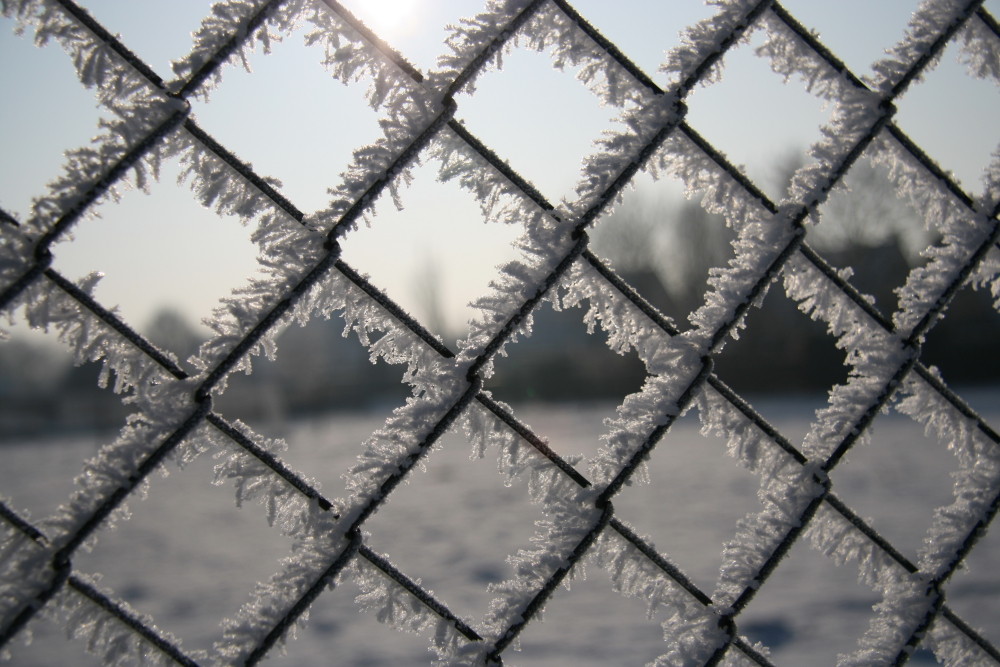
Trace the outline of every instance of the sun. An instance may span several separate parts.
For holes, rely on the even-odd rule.
[[[413,16],[419,0],[364,0],[358,7],[356,11],[358,16],[381,37],[389,40],[407,32],[407,26],[411,23],[409,19]]]

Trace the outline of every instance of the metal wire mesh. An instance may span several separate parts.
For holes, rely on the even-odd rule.
[[[740,618],[795,543],[822,522],[810,540],[835,560],[855,561],[884,599],[858,653],[846,662],[903,664],[918,646],[927,646],[946,664],[1000,662],[1000,651],[947,605],[948,583],[1000,509],[1000,435],[920,360],[921,342],[958,292],[973,281],[996,281],[999,188],[981,199],[969,195],[894,123],[895,102],[953,40],[964,39],[986,70],[999,71],[1000,27],[980,3],[929,2],[922,7],[879,78],[862,81],[778,2],[726,2],[673,56],[676,77],[668,89],[658,86],[564,0],[498,3],[455,34],[455,57],[426,77],[334,0],[219,3],[177,81],[169,84],[72,0],[3,3],[4,13],[57,35],[118,119],[96,150],[72,163],[33,218],[23,225],[4,212],[1,309],[28,307],[95,359],[105,359],[142,414],[92,463],[87,485],[44,530],[0,502],[4,531],[0,647],[9,643],[42,609],[85,610],[95,621],[91,647],[108,660],[257,664],[289,633],[321,595],[337,595],[337,583],[363,561],[375,569],[394,595],[417,601],[414,612],[443,663],[497,664],[580,560],[593,555],[611,571],[630,559],[638,581],[616,583],[623,592],[656,591],[677,609],[665,628],[664,664],[770,663],[766,649],[740,635]],[[237,446],[246,468],[232,473],[266,487],[296,542],[296,557],[223,632],[213,656],[195,655],[76,571],[73,556],[169,456],[217,450]],[[233,314],[234,323],[202,348],[195,376],[53,267],[51,247],[120,182],[143,177],[155,161],[180,152],[196,163],[193,190],[205,202],[218,182],[245,195],[216,203],[220,211],[260,220],[262,254],[273,257],[270,274]],[[259,36],[284,32],[299,19],[309,20],[341,45],[343,63],[385,83],[386,138],[374,159],[358,161],[331,209],[311,219],[192,119],[188,101]],[[461,423],[482,441],[527,444],[535,454],[528,474],[547,475],[551,489],[540,500],[553,525],[542,531],[550,557],[529,558],[480,628],[464,620],[365,542],[363,526],[447,431]],[[341,258],[340,242],[418,157],[443,144],[463,157],[488,189],[517,201],[507,214],[529,219],[529,248],[499,310],[453,351]],[[379,354],[407,360],[415,395],[373,439],[386,455],[363,470],[369,478],[346,501],[329,499],[269,449],[260,437],[232,423],[213,406],[229,375],[265,349],[282,323],[341,309],[359,330],[386,331]],[[589,48],[584,56],[620,87],[631,134],[622,133],[591,158],[579,202],[556,207],[457,120],[455,97],[496,61],[506,45],[542,25],[551,28],[542,41]],[[649,379],[639,396],[622,404],[629,424],[609,427],[608,451],[588,478],[482,388],[497,356],[527,331],[534,308],[559,294],[588,298],[612,333],[624,326],[612,311],[627,312],[635,331],[621,331],[647,363]],[[696,403],[710,427],[723,430],[741,463],[771,483],[773,502],[742,528],[726,555],[735,573],[709,594],[617,517],[612,503],[680,416]],[[683,333],[591,250],[588,232],[642,169],[677,173],[693,190],[711,190],[739,237],[726,277],[709,295],[698,327]],[[815,81],[814,92],[835,104],[834,122],[785,201],[777,204],[687,123],[685,99],[749,31],[763,27],[771,37],[774,68]],[[907,280],[912,294],[892,318],[879,310],[807,243],[806,222],[865,152],[889,155],[939,213],[942,251]],[[825,421],[799,449],[715,374],[712,360],[752,306],[782,279],[787,294],[836,332],[845,349],[882,364],[856,363],[847,383],[832,390]],[[958,446],[969,483],[934,532],[937,554],[912,562],[836,495],[833,471],[899,393],[912,400],[912,416]]]

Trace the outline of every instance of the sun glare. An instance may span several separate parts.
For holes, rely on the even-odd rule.
[[[366,0],[360,4],[356,10],[357,15],[380,36],[389,40],[394,37],[405,33],[416,8],[418,0]]]

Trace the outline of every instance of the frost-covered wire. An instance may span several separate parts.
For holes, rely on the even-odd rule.
[[[997,455],[997,434],[917,360],[918,343],[966,281],[995,282],[996,207],[983,211],[892,124],[893,102],[960,29],[974,47],[996,47],[996,21],[977,4],[926,3],[869,85],[854,76],[776,2],[722,2],[716,15],[693,28],[665,66],[672,85],[662,91],[565,1],[492,0],[481,14],[455,29],[440,69],[425,77],[333,0],[312,6],[302,0],[218,3],[195,37],[193,52],[174,65],[180,78],[169,85],[70,1],[4,3],[4,12],[39,24],[39,35],[55,34],[76,58],[83,82],[96,88],[121,121],[111,121],[104,155],[81,154],[25,227],[5,228],[2,308],[26,303],[31,324],[56,325],[81,358],[108,359],[119,391],[133,390],[142,415],[87,468],[91,480],[52,521],[58,536],[41,558],[7,542],[26,583],[2,590],[17,618],[3,629],[5,641],[40,608],[58,604],[75,578],[69,558],[164,459],[188,460],[209,450],[228,456],[216,474],[236,486],[238,502],[255,499],[296,543],[294,556],[225,627],[216,657],[255,664],[296,625],[320,593],[346,575],[361,584],[363,603],[400,628],[430,632],[442,662],[498,661],[577,563],[589,558],[614,571],[615,589],[674,610],[663,629],[676,643],[657,664],[730,661],[734,646],[746,660],[769,665],[764,651],[739,637],[735,619],[801,533],[810,532],[813,542],[841,561],[869,552],[868,571],[934,572],[931,597],[900,575],[885,583],[879,627],[905,628],[901,659],[938,617],[928,636],[936,649],[957,660],[975,648],[996,658],[998,653],[945,605],[941,589],[997,513],[996,474],[972,474],[974,465]],[[255,225],[267,278],[251,281],[218,309],[214,336],[193,360],[198,370],[193,378],[91,297],[92,280],[76,287],[47,266],[47,247],[132,169],[138,183],[168,155],[181,155],[194,194],[206,205]],[[209,94],[227,60],[244,60],[254,40],[267,47],[303,18],[315,27],[308,40],[323,43],[331,73],[343,80],[371,77],[370,104],[387,112],[384,140],[359,153],[328,208],[308,217],[188,117],[185,96]],[[529,476],[532,495],[548,516],[539,526],[542,546],[515,556],[516,577],[496,587],[498,597],[483,629],[473,629],[362,541],[360,527],[444,432],[460,421],[480,451],[497,444],[502,474]],[[249,370],[253,355],[274,355],[280,327],[337,311],[374,357],[403,365],[415,395],[375,434],[349,477],[349,498],[329,501],[310,480],[281,463],[281,442],[269,441],[213,412],[212,403],[234,370]],[[483,314],[455,354],[340,258],[338,239],[352,231],[384,191],[394,197],[415,158],[429,152],[442,160],[442,175],[473,191],[490,221],[523,223],[522,253],[479,304]],[[557,307],[588,301],[587,325],[607,328],[613,350],[636,349],[651,374],[643,391],[625,400],[588,479],[481,389],[496,357],[532,329],[532,311],[545,300]],[[765,511],[743,523],[725,558],[740,562],[715,594],[708,596],[614,516],[611,500],[635,474],[677,417],[697,403],[706,427],[727,434],[732,454],[761,477]],[[621,107],[624,130],[607,138],[584,167],[578,201],[555,206],[454,119],[456,92],[466,90],[514,44],[550,51],[556,62],[583,66],[580,76],[604,102]],[[675,172],[738,230],[737,257],[717,278],[692,332],[682,333],[590,251],[586,228],[596,223],[640,169]],[[683,99],[696,84],[720,76],[724,53],[761,24],[770,32],[763,50],[777,72],[806,79],[810,90],[838,104],[828,139],[813,148],[818,161],[797,173],[788,202],[774,205],[687,124]],[[886,355],[879,368],[858,363],[856,383],[834,389],[829,409],[800,453],[713,374],[712,356],[782,273],[786,290],[813,316],[824,320],[856,358]],[[928,270],[910,274],[902,311],[890,322],[804,242],[803,224],[863,153],[894,154],[897,180],[943,213],[944,244]],[[899,387],[908,394],[899,409],[943,434],[962,433],[963,491],[954,511],[940,511],[920,567],[909,562],[832,494],[829,473]],[[851,434],[830,446],[824,424],[858,410]],[[887,633],[863,639],[867,658],[894,645]],[[39,535],[2,504],[0,516],[34,541]],[[969,58],[977,75],[992,76],[989,55]],[[861,337],[843,324],[851,313],[865,315]],[[922,171],[939,178],[942,193],[920,185]]]

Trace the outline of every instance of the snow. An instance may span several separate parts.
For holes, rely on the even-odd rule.
[[[278,555],[288,553],[288,541],[276,539],[257,505],[223,513],[210,509],[232,503],[230,491],[210,485],[216,460],[203,456],[165,479],[154,479],[149,499],[133,503],[133,524],[154,527],[141,538],[125,523],[114,531],[104,531],[96,549],[80,562],[84,572],[105,572],[102,586],[119,594],[135,595],[133,607],[152,616],[158,628],[182,638],[184,648],[211,647],[228,600],[245,601],[247,578],[224,573],[269,571]],[[660,625],[679,613],[681,618],[699,614],[702,607],[612,531],[605,530],[588,558],[586,580],[574,580],[567,596],[557,592],[541,623],[530,625],[522,638],[523,651],[504,655],[513,664],[608,664],[625,648],[614,638],[629,628],[649,627],[642,644],[649,661],[666,650]],[[287,645],[288,657],[273,656],[277,664],[323,664],[333,648],[346,657],[368,655],[375,665],[434,660],[423,650],[436,630],[427,628],[420,637],[379,630],[373,614],[359,612],[352,599],[358,593],[352,565],[337,589],[325,591],[296,639]],[[814,581],[819,590],[803,586],[775,600],[764,596],[771,581],[746,612],[758,618],[779,618],[792,624],[821,597],[823,607],[862,623],[858,635],[845,634],[846,628],[811,635],[805,631],[771,650],[777,664],[829,664],[837,653],[849,653],[872,612],[874,594],[859,599],[854,588],[836,583],[855,574],[822,557],[803,561],[795,553],[779,569],[779,577],[800,569],[804,581]],[[407,488],[409,498],[421,498],[430,505],[449,508],[439,520],[467,527],[484,521],[482,512],[508,506],[508,496],[527,495],[527,476],[518,476],[509,489],[495,471],[500,451],[489,449],[486,461],[469,461],[470,444],[457,434],[449,436]],[[50,493],[74,475],[91,445],[87,440],[6,445],[2,487],[18,507],[34,507],[41,518],[54,500]],[[724,456],[725,444],[702,439],[698,422],[681,423],[652,462],[654,480],[702,461],[723,473],[712,504],[742,508],[754,501],[753,490],[737,483],[743,471]],[[350,438],[378,428],[383,416],[376,413],[295,423],[284,438],[297,453],[298,468],[343,469],[351,464],[360,441],[349,447]],[[614,413],[614,404],[578,406],[516,406],[518,413],[562,454],[580,453],[598,445],[602,414]],[[441,594],[446,582],[466,577],[486,588],[477,572],[484,563],[502,563],[509,542],[481,539],[459,545],[446,543],[417,569],[402,568]],[[958,573],[947,599],[963,618],[987,631],[991,620],[1000,618],[996,597],[978,592],[995,586],[996,539],[977,546],[985,550],[972,568]],[[27,648],[19,636],[10,646],[17,665],[78,664],[85,645],[60,641],[61,628],[44,620],[33,623],[37,639]],[[945,445],[935,439],[914,440],[911,420],[895,413],[881,417],[874,465],[890,467],[901,451],[935,462],[920,452]],[[685,569],[704,560],[703,543],[721,545],[733,532],[734,524],[724,520],[700,523],[712,536],[705,542],[661,536],[655,540],[659,550]],[[892,513],[884,518],[920,533],[929,526],[932,518],[913,505],[884,501],[911,491],[906,480],[895,477],[893,484],[870,489]],[[812,416],[793,397],[753,401],[784,433],[805,430]],[[621,512],[640,533],[656,531],[666,507],[659,503],[625,501],[642,486],[624,491]],[[399,565],[407,559],[406,540],[420,537],[405,524],[407,514],[380,514],[371,540],[401,532],[400,545],[386,554]],[[823,509],[823,531],[840,528],[823,540],[840,553],[867,546],[850,526]],[[170,562],[151,568],[148,557],[123,558],[115,554],[172,552],[186,542],[194,525],[199,542],[184,550],[183,565],[190,575],[179,581]],[[513,512],[502,518],[528,543],[533,529],[529,518]],[[36,477],[38,447],[52,448],[53,464],[44,468],[51,482]],[[230,523],[242,525],[242,538],[209,539],[213,531],[227,535]],[[637,598],[619,609],[612,585]],[[189,613],[182,599],[199,599],[202,612]],[[439,480],[448,469],[461,473],[446,485]],[[953,468],[926,470],[927,477],[946,476]],[[564,619],[572,625],[571,643],[560,630]],[[996,391],[980,393],[984,402],[996,404]],[[179,585],[192,587],[189,597],[178,600]],[[465,619],[475,623],[488,605]],[[979,604],[970,618],[965,603]],[[56,450],[67,453],[57,463]]]
[[[969,13],[952,2],[926,2],[915,14],[906,37],[875,68],[870,91],[851,86],[773,16],[762,19],[769,37],[760,51],[776,71],[835,104],[833,117],[777,209],[759,200],[676,128],[684,118],[683,100],[698,76],[709,82],[723,74],[719,54],[730,41],[741,39],[767,5],[746,1],[719,2],[716,15],[692,27],[664,66],[671,90],[659,96],[637,85],[626,71],[551,3],[491,0],[484,12],[454,28],[439,68],[420,83],[328,7],[226,0],[215,4],[166,90],[205,97],[222,77],[222,66],[286,36],[302,19],[314,25],[306,42],[323,44],[325,66],[341,81],[371,80],[368,102],[382,113],[383,138],[358,150],[326,208],[303,220],[277,200],[247,181],[181,124],[190,106],[148,81],[64,11],[45,2],[3,3],[4,13],[36,26],[39,41],[56,38],[73,59],[80,79],[112,113],[96,146],[70,151],[64,171],[2,251],[2,276],[12,282],[28,269],[33,237],[63,236],[81,208],[128,185],[142,188],[164,158],[180,156],[188,185],[201,204],[255,226],[261,271],[223,300],[209,324],[214,333],[193,358],[195,378],[173,378],[48,280],[37,279],[13,300],[34,327],[55,329],[79,362],[100,360],[135,413],[112,441],[86,460],[67,501],[39,520],[48,543],[36,545],[6,526],[0,597],[5,621],[58,581],[54,557],[86,556],[117,522],[130,525],[124,498],[145,493],[153,468],[194,465],[213,455],[215,484],[234,486],[235,505],[261,504],[266,521],[288,544],[278,570],[259,583],[194,654],[228,663],[248,660],[261,647],[308,631],[308,607],[322,594],[357,585],[356,604],[393,628],[424,635],[441,664],[474,664],[536,622],[538,592],[585,575],[579,559],[608,571],[612,590],[641,599],[667,639],[653,665],[701,664],[729,641],[723,621],[764,587],[767,563],[803,527],[812,545],[839,564],[852,562],[881,599],[845,665],[890,661],[935,606],[926,582],[947,580],[969,534],[987,514],[1000,488],[1000,453],[963,414],[907,369],[918,341],[953,288],[975,272],[976,284],[996,289],[997,256],[976,251],[996,240],[995,191],[970,206],[884,130],[894,100],[933,58],[930,48],[939,34]],[[413,394],[367,437],[345,476],[344,494],[326,511],[206,420],[230,373],[253,371],[253,357],[280,354],[275,337],[285,326],[338,315],[375,360],[398,364]],[[439,354],[338,268],[338,239],[354,231],[384,190],[396,203],[424,149],[441,159],[443,179],[453,178],[477,197],[489,222],[523,224],[518,258],[501,267],[455,359]],[[359,552],[371,517],[397,485],[461,430],[476,456],[495,456],[504,484],[522,484],[541,513],[528,540],[509,551],[507,571],[486,588],[494,599],[473,625],[486,641],[472,643]],[[641,390],[626,397],[604,424],[581,435],[602,442],[589,458],[567,455],[570,466],[586,461],[594,486],[582,486],[542,457],[476,399],[498,356],[533,330],[532,309],[546,299],[557,309],[586,304],[585,323],[605,330],[614,352],[637,352],[649,374]],[[572,66],[603,103],[621,108],[618,120],[584,164],[576,199],[549,211],[447,127],[455,111],[454,93],[474,90],[476,78],[517,45],[550,53],[556,67]],[[708,210],[724,212],[737,237],[729,265],[712,270],[706,299],[683,334],[665,331],[614,289],[582,256],[585,229],[616,203],[636,169],[679,177]],[[702,436],[725,436],[728,454],[761,479],[750,513],[726,531],[718,577],[708,605],[644,556],[612,523],[612,497],[649,476],[648,454],[666,432],[682,431],[676,424],[696,407]],[[797,251],[804,237],[801,221],[820,205],[866,145],[871,159],[888,163],[900,194],[910,198],[943,237],[903,286],[893,331],[885,331]],[[830,390],[828,405],[811,418],[798,460],[752,416],[713,387],[711,355],[739,333],[746,307],[758,304],[779,283],[809,316],[825,322],[851,365],[849,381]],[[830,502],[828,477],[847,444],[857,447],[870,440],[866,421],[895,408],[949,443],[958,460],[952,502],[933,513],[914,573],[868,538]],[[44,608],[111,664],[163,658],[108,614],[63,586]],[[943,622],[935,622],[928,642],[943,655],[962,660],[972,649]],[[17,504],[43,474],[68,472],[44,468],[2,480]],[[280,455],[287,444],[237,422],[232,428],[262,451]],[[182,628],[191,621],[183,610],[157,609],[161,621]],[[971,49],[990,37],[974,19],[964,32]],[[987,58],[969,57],[976,76],[997,76]],[[236,568],[247,546],[236,543],[223,557]],[[143,583],[164,593],[171,581],[146,574]],[[468,494],[483,494],[487,484],[470,474]],[[89,295],[100,276],[93,275],[78,286]],[[651,506],[641,520],[653,522],[661,508]],[[310,659],[329,654],[319,640]],[[486,559],[487,541],[469,562]],[[718,502],[746,503],[739,495]],[[98,555],[88,563],[107,569]]]

